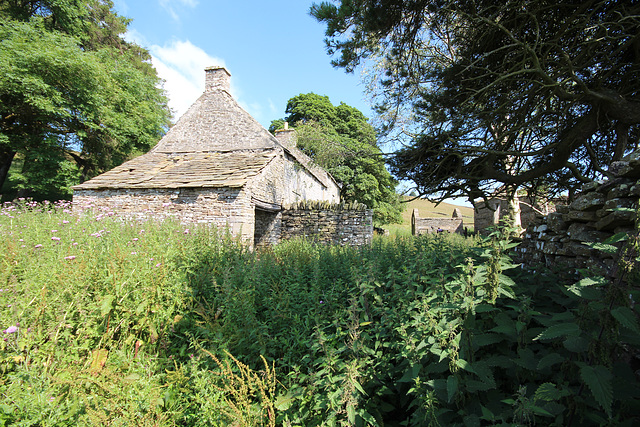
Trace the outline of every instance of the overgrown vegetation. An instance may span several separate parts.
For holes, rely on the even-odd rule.
[[[639,421],[638,347],[640,343],[637,306],[638,290],[625,284],[626,269],[615,282],[585,273],[574,281],[565,283],[556,273],[540,270],[533,275],[512,264],[507,254],[513,245],[496,233],[487,241],[447,235],[376,239],[370,247],[355,249],[291,241],[259,253],[249,252],[229,236],[209,228],[187,229],[175,223],[131,223],[109,214],[71,214],[67,205],[5,205],[0,216],[0,324],[3,329],[0,356],[0,423],[7,425],[274,425],[424,426],[429,425],[633,425]],[[637,237],[632,237],[625,259],[637,259]]]

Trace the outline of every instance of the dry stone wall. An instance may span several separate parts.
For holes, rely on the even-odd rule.
[[[557,211],[537,220],[528,227],[521,243],[516,249],[520,261],[531,266],[541,263],[551,266],[565,267],[571,270],[579,268],[592,267],[600,268],[604,272],[614,271],[614,256],[591,248],[586,244],[602,242],[617,233],[624,232],[633,233],[637,211],[619,211],[618,208],[629,208],[636,210],[640,196],[640,159],[632,157],[629,161],[614,162],[608,169],[614,175],[613,179],[585,184],[581,192],[569,206],[557,206]]]
[[[234,236],[238,236],[251,246],[260,247],[276,244],[283,240],[298,237],[307,237],[319,242],[343,245],[362,245],[371,243],[373,232],[372,209],[319,202],[295,205],[281,211],[266,211],[257,209],[245,188],[188,189],[122,189],[76,190],[74,194],[74,206],[82,210],[90,209],[106,213],[112,212],[125,218],[145,220],[151,218],[159,219],[173,218],[185,224],[210,224],[222,229],[228,228]]]
[[[496,198],[488,199],[488,204],[483,201],[478,201],[474,203],[475,210],[474,215],[474,232],[487,233],[487,229],[499,225],[500,221],[504,220],[509,213],[509,204],[506,199]],[[532,204],[531,200],[525,198],[520,201],[520,219],[522,228],[527,228],[530,224],[535,223],[540,216],[549,214],[555,211],[555,205],[550,203],[538,204]]]
[[[423,218],[419,216],[418,209],[413,209],[411,222],[413,235],[417,235],[445,231],[462,234],[464,233],[463,219],[459,209],[454,210],[453,217],[451,218]]]
[[[318,242],[342,245],[365,245],[371,242],[373,234],[373,211],[361,207],[357,209],[336,205],[312,206],[308,207],[299,205],[284,210],[281,214],[281,240],[302,237],[310,238]]]

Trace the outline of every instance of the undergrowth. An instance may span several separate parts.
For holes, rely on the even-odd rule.
[[[400,238],[376,238],[371,246],[359,248],[323,246],[297,239],[254,254],[227,234],[207,227],[188,229],[176,223],[130,222],[104,212],[98,215],[71,213],[67,205],[22,205],[5,205],[0,216],[0,323],[4,340],[0,342],[0,425],[42,426],[57,425],[265,425],[305,426],[336,425],[418,426],[441,425],[635,425],[639,420],[638,349],[640,342],[634,262],[637,258],[637,236],[617,236],[599,249],[620,251],[621,267],[614,281],[586,272],[569,284],[551,271],[527,272],[509,260],[512,243],[498,233],[485,240],[443,234]]]

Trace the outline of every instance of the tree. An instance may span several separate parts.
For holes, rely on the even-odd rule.
[[[289,100],[285,111],[288,115],[284,119],[274,120],[269,129],[272,132],[283,127],[285,121],[294,124],[297,132],[297,146],[317,163],[331,173],[337,182],[341,184],[341,199],[347,202],[358,201],[373,209],[375,223],[382,224],[402,221],[401,215],[403,208],[395,191],[397,183],[386,169],[382,154],[377,144],[375,131],[366,118],[359,110],[344,103],[334,106],[326,96],[310,93],[297,95]]]
[[[60,190],[121,163],[137,152],[147,151],[156,143],[168,126],[170,115],[163,92],[158,88],[159,80],[149,61],[149,53],[136,45],[125,41],[122,37],[129,21],[112,12],[112,2],[103,0],[65,0],[31,1],[0,0],[0,69],[4,70],[0,77],[0,188],[4,182],[14,158],[19,156],[24,165],[17,175],[19,190],[36,197],[51,194],[70,195]]]
[[[341,0],[337,5],[326,2],[312,5],[311,14],[327,25],[327,45],[330,54],[341,54],[334,64],[352,71],[364,62],[374,63],[379,71],[375,89],[380,101],[378,110],[390,135],[400,135],[407,143],[391,159],[391,169],[398,178],[414,180],[420,192],[438,200],[453,196],[465,195],[471,200],[501,190],[510,198],[523,188],[533,195],[543,193],[550,195],[568,191],[570,196],[584,183],[608,175],[606,165],[636,148],[640,130],[640,92],[637,84],[640,74],[640,3],[603,0],[550,1],[546,0],[472,1],[442,0]],[[411,113],[411,127],[398,129],[398,118]]]

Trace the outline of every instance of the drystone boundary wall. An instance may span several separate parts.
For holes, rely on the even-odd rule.
[[[614,256],[592,248],[585,243],[601,242],[619,232],[633,233],[640,192],[640,159],[636,157],[628,161],[614,162],[608,169],[615,176],[608,180],[588,183],[583,186],[581,192],[569,206],[557,206],[556,212],[540,218],[528,227],[523,237],[523,242],[516,248],[518,260],[530,266],[542,263],[548,266],[564,267],[571,269],[590,267],[600,268],[604,273],[614,271]],[[617,208],[632,208],[636,211],[621,211]]]
[[[174,218],[184,224],[210,224],[222,229],[228,228],[233,235],[240,236],[243,241],[253,243],[255,247],[259,247],[276,244],[283,240],[299,237],[307,237],[319,242],[354,246],[370,244],[373,234],[372,211],[363,205],[332,204],[328,202],[309,202],[296,204],[277,212],[264,212],[255,208],[245,190],[236,188],[220,188],[218,189],[124,189],[76,190],[74,194],[74,205],[81,211],[89,209],[101,212],[106,215],[115,215],[138,220]],[[254,242],[256,234],[262,237]]]
[[[281,214],[281,240],[303,237],[319,242],[332,244],[357,246],[371,243],[373,232],[373,210],[362,207],[357,208],[341,205],[307,206],[300,204],[283,210]]]
[[[474,231],[483,234],[488,234],[491,228],[496,226],[509,215],[509,204],[507,200],[499,198],[493,198],[488,200],[488,205],[483,201],[478,201],[474,203],[475,210],[474,215]],[[546,215],[555,211],[554,205],[548,203],[540,204],[533,204],[532,200],[523,197],[520,201],[520,220],[523,228],[527,228],[530,224],[535,223],[537,219],[541,216],[540,212]]]
[[[455,233],[464,234],[464,229],[462,216],[458,209],[455,210],[452,218],[421,218],[419,215],[418,209],[413,209],[411,222],[412,228],[412,234],[415,236],[422,234],[433,233],[444,231]]]

